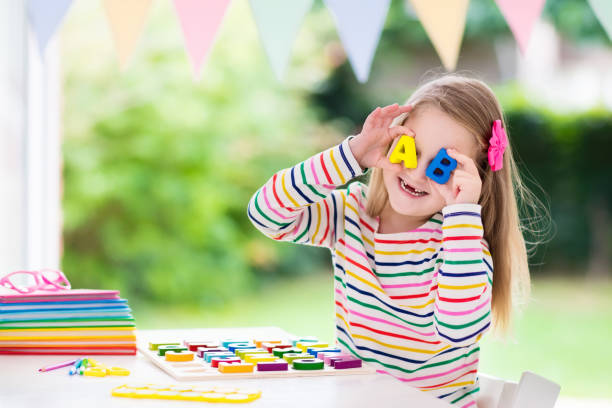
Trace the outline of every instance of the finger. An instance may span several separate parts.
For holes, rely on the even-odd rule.
[[[380,159],[376,166],[384,170],[386,170],[392,172],[400,172],[404,170],[405,168],[403,164],[404,163],[393,163],[389,161],[388,157],[387,157]]]
[[[395,149],[402,135],[406,134],[408,136],[414,138],[414,133],[409,128],[403,127],[399,127],[402,129],[396,129],[396,127],[392,127],[394,128],[389,128],[383,141],[383,144],[386,145],[391,142],[387,151],[386,156],[390,157],[392,153]]]
[[[459,178],[454,180],[453,181],[453,190],[455,193],[455,195],[462,190],[469,186],[470,186],[469,180]]]
[[[409,111],[413,108],[410,106],[401,106],[396,103],[391,105],[385,106],[381,111],[381,118],[384,120],[392,120],[399,115]]]
[[[457,169],[452,172],[451,179],[454,183],[470,183],[474,182],[474,176],[467,172],[467,171]]]
[[[397,103],[383,107],[378,107],[368,115],[364,124],[364,128],[367,125],[371,127],[388,127],[393,118],[397,116],[402,113],[412,110],[412,105],[401,106],[401,108]]]
[[[377,116],[382,110],[382,108],[380,107],[376,107],[368,116],[368,118],[371,118]]]
[[[475,175],[479,175],[478,171],[474,162],[473,159],[468,156],[461,153],[454,149],[447,149],[447,154],[454,159],[469,173]]]
[[[389,127],[394,120],[400,116],[411,111],[413,106],[409,105],[404,105],[400,106],[396,104],[395,109],[390,110],[387,112],[383,112],[381,118],[383,122],[383,126]]]
[[[480,195],[481,190],[478,185],[474,183],[469,180],[464,180],[460,179],[455,181],[455,191],[457,191],[457,193],[462,192],[474,193],[474,194],[477,199]]]
[[[460,169],[456,169],[453,171],[454,177],[459,178],[473,179],[474,177],[474,175],[465,170]]]
[[[388,105],[383,108],[383,113],[385,114],[409,111],[412,109],[412,105],[400,105],[396,103],[390,105]]]
[[[453,179],[454,184],[462,189],[471,189],[478,188],[479,181],[475,179],[473,175],[465,173],[467,174],[456,174]]]
[[[368,127],[372,128],[375,124],[382,109],[381,107],[377,107],[369,114],[364,122],[364,128]]]
[[[385,107],[381,108],[381,110],[379,114],[376,119],[376,126],[379,127],[388,127],[388,118],[391,117],[395,116],[395,111],[399,106],[396,102],[395,104],[385,106]]]
[[[443,197],[446,202],[449,202],[452,197],[452,191],[451,187],[446,184],[442,185],[436,182],[429,178],[427,178],[430,190],[431,191],[436,191]]]
[[[409,105],[400,105],[397,110],[396,114],[400,114],[407,113],[412,111],[413,107],[410,103]]]
[[[469,165],[471,161],[473,165],[473,160],[468,156],[464,154],[461,153],[455,149],[449,148],[450,149],[446,149],[449,156],[455,159],[461,166],[466,168],[466,170]]]
[[[384,114],[388,114],[388,113],[393,111],[397,109],[400,106],[396,103],[393,103],[395,104],[388,105],[382,108],[383,115]]]
[[[413,131],[409,128],[405,126],[393,126],[388,129],[388,133],[394,138],[405,134],[409,136],[414,138],[415,135]]]

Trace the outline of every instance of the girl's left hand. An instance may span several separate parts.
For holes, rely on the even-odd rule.
[[[458,161],[458,166],[453,172],[448,182],[443,185],[439,184],[428,178],[430,189],[434,189],[440,193],[445,200],[447,205],[462,203],[473,203],[477,204],[479,200],[481,192],[482,184],[478,171],[474,162],[471,158],[458,152],[454,149],[447,149],[448,155]]]

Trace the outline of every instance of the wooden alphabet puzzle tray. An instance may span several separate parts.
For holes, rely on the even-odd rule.
[[[248,331],[243,335],[237,336],[210,335],[194,337],[192,332],[184,338],[169,336],[148,341],[139,341],[138,350],[160,368],[177,380],[205,380],[249,378],[283,377],[364,374],[373,374],[375,370],[362,365],[362,361],[334,346],[320,341],[314,337],[300,338],[293,336],[248,336]]]

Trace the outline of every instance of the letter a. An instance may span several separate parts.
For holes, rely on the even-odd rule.
[[[414,138],[407,135],[402,135],[399,140],[389,158],[391,163],[399,163],[403,161],[406,168],[417,168],[417,161],[415,145]]]

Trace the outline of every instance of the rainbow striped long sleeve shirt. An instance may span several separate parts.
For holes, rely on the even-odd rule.
[[[342,143],[312,157],[297,165],[277,172],[253,196],[248,204],[247,213],[254,226],[272,239],[311,245],[324,246],[331,250],[334,273],[337,342],[340,346],[376,368],[378,372],[391,375],[407,384],[461,407],[475,406],[475,394],[478,390],[479,340],[490,325],[490,305],[492,289],[492,259],[484,239],[479,204],[456,204],[444,207],[441,213],[434,214],[425,224],[414,230],[390,234],[377,233],[379,219],[368,216],[365,210],[367,186],[355,181],[345,189],[335,189],[363,172],[350,150],[347,137]]]

